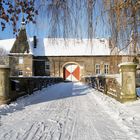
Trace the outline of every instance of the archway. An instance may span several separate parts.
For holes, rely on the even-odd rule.
[[[65,80],[72,81],[79,81],[80,79],[80,67],[78,63],[73,62],[70,62],[66,63],[63,67],[63,76]]]

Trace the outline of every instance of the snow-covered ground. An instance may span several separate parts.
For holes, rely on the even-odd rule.
[[[6,105],[0,106],[0,140],[140,140],[140,100],[132,103],[122,104],[107,96],[81,83],[60,83],[37,92],[32,95],[18,99],[16,102]]]

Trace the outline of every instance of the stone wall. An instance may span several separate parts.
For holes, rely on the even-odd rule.
[[[9,80],[10,70],[8,66],[4,65],[0,65],[0,104],[3,103],[1,104],[9,102],[9,95],[10,97],[9,92],[9,88],[10,88],[9,84]]]
[[[32,76],[33,74],[33,59],[32,55],[28,55],[27,53],[27,55],[23,54],[19,55],[11,55],[9,56],[10,60],[9,58],[9,63],[11,70],[10,75],[13,76]],[[23,74],[21,75],[19,75],[19,71],[22,71]],[[23,57],[23,60],[18,60],[21,59],[22,59]],[[19,61],[23,61],[24,62],[19,62]]]
[[[79,65],[80,67],[80,76],[81,78],[88,75],[95,75],[95,66],[96,64],[100,64],[100,74],[104,74],[104,65],[107,64],[109,65],[109,74],[115,74],[119,72],[118,64],[129,61],[133,58],[129,56],[123,56],[119,55],[119,56],[114,55],[106,56],[51,56],[47,57],[45,56],[39,57],[35,57],[31,55],[13,55],[14,56],[10,56],[10,60],[11,74],[13,76],[18,76],[18,72],[19,70],[23,70],[23,76],[33,76],[31,75],[40,76],[46,76],[50,74],[50,76],[59,76],[63,77],[64,67],[67,64],[73,63]],[[49,62],[50,66],[50,71],[46,71],[45,68],[45,62]],[[20,57],[23,56],[24,60],[24,62],[23,64],[19,64],[19,57]]]
[[[80,67],[80,76],[82,80],[82,77],[89,75],[95,75],[95,64],[100,64],[100,68],[101,74],[104,74],[104,64],[108,64],[109,66],[109,74],[114,74],[119,73],[118,63],[119,64],[123,62],[129,61],[132,58],[129,56],[121,56],[111,55],[109,56],[60,56],[38,57],[34,57],[35,60],[39,60],[48,61],[50,64],[50,75],[53,76],[59,76],[63,77],[63,69],[66,64],[75,63],[73,64],[78,64]],[[43,70],[37,70],[41,72]],[[35,67],[34,68],[35,70]]]
[[[0,105],[2,104],[9,103],[14,100],[18,98],[19,97],[29,94],[31,94],[35,91],[40,90],[47,87],[58,83],[63,82],[63,78],[59,77],[43,77],[39,76],[33,77],[9,77],[9,75],[10,69],[6,67],[1,67],[0,65]]]
[[[79,64],[81,72],[81,74],[80,72],[81,77],[89,75],[95,75],[95,64],[100,64],[101,75],[102,74],[104,74],[104,64],[108,64],[109,66],[109,74],[114,74],[119,72],[118,64],[122,62],[122,56],[91,56],[93,57],[89,56],[83,56],[77,57],[79,56],[75,57],[74,56],[72,57],[48,57],[48,58],[50,62],[50,72],[52,76],[59,76],[63,77],[63,67],[68,63],[75,63]]]
[[[121,85],[121,92],[120,97],[124,102],[127,101],[135,100],[136,98],[136,70],[137,64],[132,62],[124,62],[126,63],[122,63],[119,65],[120,69]]]
[[[87,83],[94,88],[98,90],[103,92],[103,93],[112,97],[121,102],[124,102],[133,101],[137,99],[136,90],[136,70],[137,64],[132,62],[127,62],[119,64],[120,74],[106,75],[97,75],[93,76],[85,77],[83,81]]]

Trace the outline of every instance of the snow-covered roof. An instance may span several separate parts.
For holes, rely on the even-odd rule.
[[[38,40],[37,38],[37,44],[36,48],[34,48],[33,43],[33,38],[31,41],[31,45],[33,53],[36,56],[82,56],[87,55],[85,56],[96,55],[110,55],[110,53],[109,44],[107,40],[103,39],[102,40],[98,39],[92,39],[92,41],[85,39],[63,39],[61,38],[57,39],[47,38],[43,39],[39,38]]]
[[[106,39],[91,39],[93,40],[85,39],[67,39],[59,38],[55,39],[51,38],[37,38],[37,45],[35,49],[34,45],[33,38],[29,38],[28,40],[30,49],[30,53],[34,55],[35,56],[90,56],[105,55],[109,55],[111,54],[111,50],[109,46],[109,41]],[[11,49],[14,43],[15,39],[8,39],[6,40],[0,40],[0,48],[3,48],[9,52],[10,52]]]
[[[7,39],[3,40],[0,40],[0,48],[2,48],[8,52],[9,53],[15,41],[15,39]]]

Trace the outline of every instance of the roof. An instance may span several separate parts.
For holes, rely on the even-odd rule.
[[[101,39],[92,39],[91,41],[86,39],[65,39],[59,38],[55,39],[51,38],[46,38],[42,39],[41,38],[37,39],[37,45],[35,49],[33,46],[33,40],[31,40],[32,53],[36,56],[73,56],[96,55],[110,55],[110,51],[108,41],[104,39],[100,40]]]
[[[15,39],[7,39],[3,40],[0,40],[0,48],[2,48],[8,52],[9,53],[15,41]]]
[[[111,54],[111,50],[109,46],[109,41],[106,39],[91,39],[93,40],[85,39],[67,39],[59,38],[55,39],[51,38],[38,38],[37,41],[37,45],[35,49],[34,46],[33,38],[29,38],[27,41],[29,45],[29,47],[30,53],[34,55],[35,56],[100,56],[109,55]],[[9,52],[14,44],[15,39],[9,39],[5,40],[0,40],[0,49],[1,47],[5,49]]]
[[[10,53],[25,53],[25,52],[29,53],[29,44],[27,38],[26,29],[24,28],[22,28],[19,33],[17,38],[14,43],[10,51]]]

